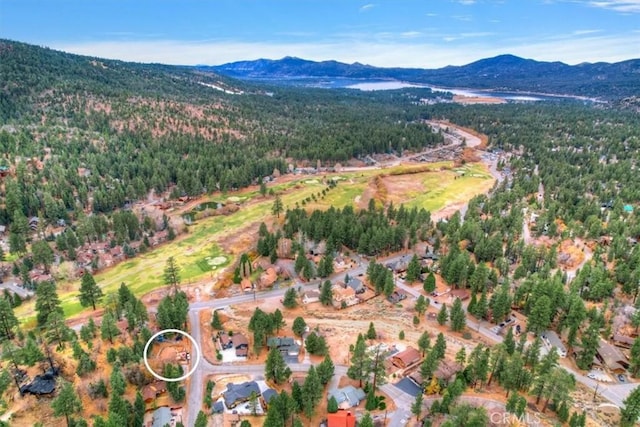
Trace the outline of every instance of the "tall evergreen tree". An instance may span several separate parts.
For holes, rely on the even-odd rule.
[[[416,282],[420,277],[421,269],[420,262],[418,257],[415,253],[411,259],[408,265],[406,273],[406,282],[411,283]]]
[[[92,306],[93,310],[96,310],[96,305],[103,296],[103,293],[101,289],[96,283],[94,278],[89,272],[85,272],[82,278],[80,288],[80,292],[79,296],[80,302],[83,307]]]
[[[180,278],[180,268],[173,256],[172,256],[167,259],[166,264],[164,270],[164,282],[166,285],[173,286],[176,292],[181,279]]]
[[[4,298],[0,298],[0,342],[1,342],[7,339],[12,339],[14,336],[14,330],[18,325],[19,323],[15,315],[12,307],[8,300]]]
[[[38,326],[45,326],[49,315],[54,312],[56,312],[62,315],[64,314],[56,291],[56,287],[54,283],[50,281],[44,281],[46,282],[39,283],[36,289],[36,302],[35,307],[37,314],[37,320]]]
[[[271,348],[267,357],[265,365],[265,378],[278,384],[285,382],[291,374],[291,369],[286,364],[280,351],[276,348]]]
[[[451,330],[455,332],[459,332],[465,329],[466,323],[466,315],[460,299],[456,298],[452,306],[450,317],[451,321]]]
[[[67,427],[72,427],[72,416],[78,413],[82,410],[82,404],[72,384],[68,382],[65,382],[56,398],[52,401],[51,406],[53,410],[54,416],[65,416]]]
[[[113,315],[110,311],[106,311],[103,316],[101,327],[101,336],[103,340],[107,338],[112,345],[113,343],[113,338],[119,334],[121,334],[116,324],[115,319]]]

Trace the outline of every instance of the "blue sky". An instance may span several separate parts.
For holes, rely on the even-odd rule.
[[[640,0],[381,0],[377,1],[335,0],[34,0],[0,0],[0,37],[37,44],[80,54],[143,62],[158,62],[172,64],[220,64],[231,61],[296,56],[313,60],[333,59],[349,63],[358,62],[387,67],[396,66],[430,68],[465,64],[482,58],[508,53],[535,59],[571,63],[604,61],[611,62],[640,57]]]

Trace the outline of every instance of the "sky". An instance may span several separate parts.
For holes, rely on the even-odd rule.
[[[511,54],[542,61],[561,61],[569,64],[604,61],[613,62],[640,57],[640,0],[293,0],[0,0],[0,38],[21,41],[79,54],[130,61],[188,65],[217,65],[229,62],[262,58],[278,59],[289,55],[311,60],[336,60],[348,63],[358,62],[383,67],[439,68],[448,65],[463,65],[477,60],[502,54]]]

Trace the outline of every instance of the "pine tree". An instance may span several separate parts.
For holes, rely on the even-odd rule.
[[[15,315],[12,307],[9,301],[4,298],[0,298],[0,342],[1,342],[7,339],[12,339],[14,336],[14,330],[18,325],[19,323]]]
[[[413,403],[411,407],[411,411],[416,417],[416,421],[419,421],[422,413],[423,396],[423,392],[418,392]]]
[[[419,295],[415,305],[415,309],[421,318],[422,317],[426,311],[428,305],[427,301],[423,295]]]
[[[164,282],[166,285],[173,286],[177,293],[177,288],[180,282],[180,268],[176,262],[174,257],[172,256],[167,259],[164,271]]]
[[[295,318],[292,327],[292,331],[298,336],[302,336],[306,330],[307,326],[306,322],[301,316]]]
[[[197,427],[207,427],[208,422],[208,418],[206,414],[202,411],[200,410],[197,415],[197,417],[194,426]],[[255,392],[251,392],[254,393],[255,395]],[[240,426],[243,427],[245,426]]]
[[[223,326],[219,315],[217,310],[214,310],[211,323],[211,327],[214,329],[218,330],[222,330]]]
[[[367,339],[372,340],[377,338],[377,335],[373,322],[370,322],[368,330],[366,336]]]
[[[330,306],[332,305],[333,297],[332,284],[329,280],[325,280],[327,281],[324,281],[321,287],[319,299],[323,306]]]
[[[44,359],[44,355],[37,342],[32,337],[28,337],[26,341],[25,345],[21,352],[22,358],[25,364],[29,366],[33,366]]]
[[[111,344],[113,344],[113,338],[119,334],[121,334],[116,324],[115,318],[109,310],[103,316],[101,327],[101,337],[104,341],[104,339],[108,339]]]
[[[84,307],[92,306],[93,310],[97,309],[96,308],[96,303],[103,297],[103,293],[100,287],[96,283],[93,276],[89,272],[85,272],[82,277],[79,297],[81,305]]]
[[[430,337],[428,332],[424,331],[419,338],[417,342],[418,346],[422,353],[423,358],[424,357],[427,350],[429,349],[430,345]]]
[[[634,341],[630,351],[630,364],[629,371],[633,377],[638,377],[640,374],[640,339],[638,336]]]
[[[269,352],[265,365],[265,379],[273,381],[277,384],[280,384],[287,380],[291,374],[291,370],[286,364],[280,351],[276,348],[272,348]]]
[[[438,324],[442,326],[443,325],[447,322],[448,318],[448,316],[447,309],[445,304],[442,304],[441,308],[437,316],[437,320]]]
[[[450,317],[451,319],[451,330],[455,332],[460,332],[465,328],[466,324],[466,315],[460,299],[456,298],[452,306]]]
[[[64,314],[63,310],[60,304],[60,301],[57,294],[55,284],[52,282],[47,281],[45,282],[39,283],[36,289],[36,302],[35,307],[37,314],[37,320],[38,326],[45,326],[48,317],[52,312],[56,312],[62,315]]]
[[[56,398],[52,401],[51,405],[55,417],[64,416],[66,419],[67,426],[70,427],[72,420],[71,416],[78,413],[82,410],[82,404],[72,384],[68,382],[65,382]]]
[[[284,211],[283,203],[280,197],[280,195],[276,195],[274,202],[272,206],[272,212],[278,219],[280,214]]]
[[[620,422],[622,427],[630,427],[635,425],[640,417],[640,388],[636,387],[627,397],[623,402],[624,407],[621,411],[621,418]]]
[[[329,354],[326,354],[322,362],[318,365],[317,370],[318,376],[322,385],[325,385],[329,383],[335,372],[335,366]]]
[[[365,339],[363,335],[359,333],[356,343],[351,351],[351,364],[347,372],[347,376],[352,379],[359,381],[359,387],[362,387],[363,380],[368,379],[368,359],[366,353],[366,348]]]
[[[515,350],[515,342],[513,334],[513,328],[509,327],[506,329],[508,329],[504,339],[503,342],[507,354],[512,355],[514,354]]]
[[[365,412],[365,413],[358,423],[358,427],[374,427],[374,423],[372,418],[369,412]]]
[[[428,294],[430,294],[435,291],[436,287],[436,280],[434,275],[433,272],[429,272],[429,273],[425,279],[423,286],[424,291]]]
[[[339,408],[338,404],[334,396],[333,395],[329,398],[327,406],[327,412],[330,413],[334,413],[338,412]]]
[[[409,263],[407,268],[406,275],[406,281],[410,284],[418,280],[420,276],[421,270],[420,262],[418,256],[414,254]]]
[[[285,293],[283,301],[283,304],[285,308],[290,309],[296,308],[298,304],[297,301],[297,294],[294,288],[289,288]]]

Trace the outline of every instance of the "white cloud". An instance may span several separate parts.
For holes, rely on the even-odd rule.
[[[593,34],[597,33],[602,32],[602,30],[596,29],[592,29],[590,30],[576,30],[572,32],[572,35],[576,35],[577,36]]]
[[[359,11],[362,12],[368,11],[374,7],[375,7],[375,4],[371,3],[367,4],[366,4],[361,7],[360,7]]]
[[[476,3],[476,0],[458,0],[458,4],[459,3],[463,5],[472,5]]]
[[[473,16],[471,15],[454,15],[450,17],[456,20],[465,22],[469,22],[473,20]]]
[[[436,13],[426,13],[426,16],[431,17],[435,17],[439,15]]]
[[[640,13],[640,0],[600,0],[596,1],[589,1],[588,4],[594,7],[596,7],[613,10],[613,11],[625,13]]]
[[[462,65],[479,59],[507,53],[538,60],[567,62],[571,64],[602,61],[613,62],[638,57],[637,48],[640,44],[640,33],[629,32],[615,36],[589,36],[579,37],[571,36],[548,40],[526,40],[497,43],[484,38],[486,33],[469,33],[447,36],[451,39],[449,43],[420,43],[404,41],[400,36],[376,39],[371,37],[353,38],[321,42],[290,42],[286,43],[264,42],[194,41],[177,41],[173,40],[155,41],[115,41],[51,44],[50,47],[74,53],[130,61],[188,65],[203,64],[217,65],[229,62],[262,58],[278,59],[289,55],[317,61],[332,59],[348,63],[358,62],[384,67],[407,67],[434,68],[450,65]]]
[[[404,38],[415,38],[419,37],[423,35],[423,33],[416,31],[408,31],[400,34],[401,37]]]

